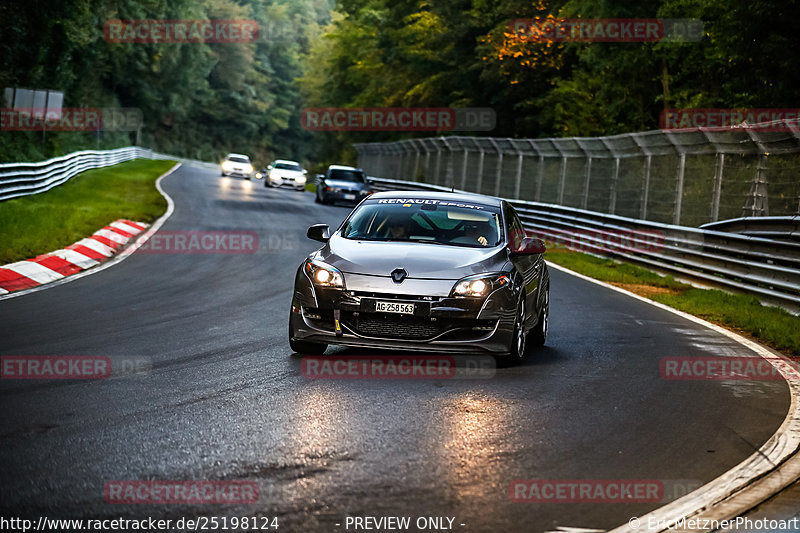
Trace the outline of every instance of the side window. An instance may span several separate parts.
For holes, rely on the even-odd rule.
[[[509,236],[508,241],[512,250],[516,250],[521,244],[524,238],[527,236],[524,228],[516,212],[510,205],[506,205],[505,216],[508,224]]]

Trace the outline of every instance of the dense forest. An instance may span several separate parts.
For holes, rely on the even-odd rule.
[[[305,107],[492,107],[497,115],[497,129],[480,135],[522,137],[602,135],[657,128],[661,109],[691,107],[797,107],[800,70],[795,52],[800,36],[791,26],[800,12],[799,0],[338,0],[72,0],[61,2],[7,0],[0,4],[0,86],[64,90],[66,106],[119,106],[141,108],[145,121],[140,144],[173,154],[211,160],[228,151],[246,151],[261,160],[275,156],[297,158],[309,163],[353,159],[352,142],[399,139],[412,133],[366,132],[308,132],[300,126],[300,111]],[[549,17],[579,18],[687,18],[703,20],[703,36],[698,42],[593,43],[583,42],[539,42],[522,39],[508,30],[511,19]],[[105,42],[102,25],[109,19],[234,19],[256,19],[262,32],[254,44],[146,44]],[[129,144],[135,140],[131,134],[49,134],[2,132],[0,156],[33,159],[77,148]]]

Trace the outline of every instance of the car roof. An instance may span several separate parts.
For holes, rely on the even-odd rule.
[[[395,199],[399,198],[420,199],[431,199],[449,201],[471,202],[498,207],[502,207],[502,200],[495,197],[465,192],[449,192],[427,191],[385,191],[372,194],[369,199]]]
[[[235,153],[230,153],[225,157],[229,158],[232,156],[237,157],[241,157],[249,159],[249,156],[243,154]]]
[[[282,160],[278,159],[280,160],[275,160],[275,164],[281,163],[284,164],[288,164],[299,165],[299,163],[295,161],[287,160]]]
[[[353,166],[333,165],[328,166],[329,170],[361,170],[360,168],[352,167]]]

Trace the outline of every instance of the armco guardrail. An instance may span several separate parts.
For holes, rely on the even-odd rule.
[[[795,310],[800,310],[800,242],[780,241],[747,235],[658,223],[551,204],[511,200],[528,230],[543,238],[581,250],[620,258],[677,275],[752,294],[762,299]],[[448,187],[380,178],[370,178],[375,190],[427,190],[450,191]]]
[[[107,166],[138,158],[162,158],[161,154],[155,154],[150,150],[137,147],[129,147],[114,150],[96,151],[81,151],[40,162],[30,163],[14,163],[0,164],[0,200],[4,200],[44,192],[67,181],[72,177],[86,170]]]
[[[699,226],[703,229],[735,233],[772,239],[793,240],[800,242],[800,216],[769,216],[765,217],[744,217],[711,223]]]

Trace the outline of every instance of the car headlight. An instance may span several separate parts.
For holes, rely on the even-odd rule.
[[[304,267],[306,273],[315,285],[334,288],[344,288],[343,276],[341,271],[321,261],[315,260],[307,260]]]
[[[505,274],[482,274],[463,278],[456,283],[451,293],[452,297],[484,297],[498,288],[510,283],[510,278]]]
[[[295,180],[297,182],[304,182],[306,181],[306,177],[301,175],[301,176],[296,177]]]
[[[257,179],[261,179],[263,178],[263,174],[261,172],[257,172],[255,175],[256,180]]]
[[[224,161],[222,164],[222,166],[223,170],[228,171],[230,171],[231,170],[233,166],[231,162],[229,161]]]

